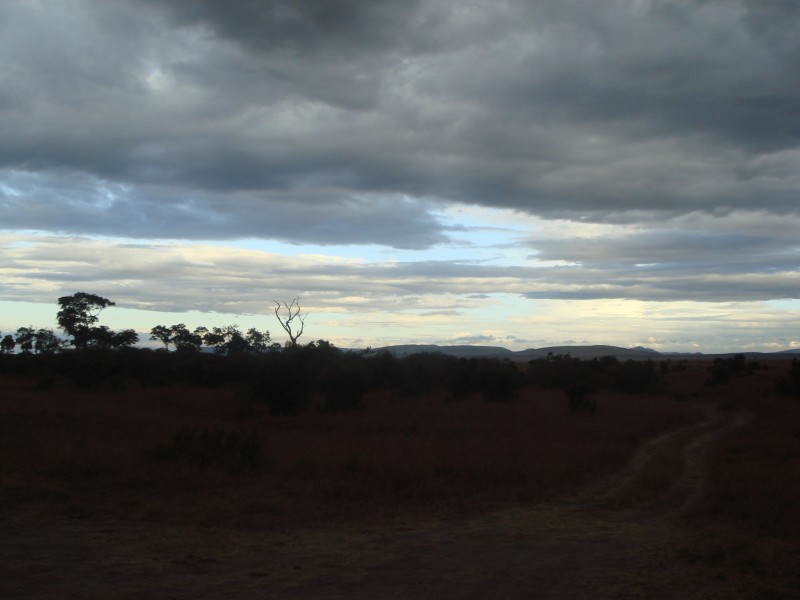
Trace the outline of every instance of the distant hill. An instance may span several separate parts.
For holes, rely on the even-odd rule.
[[[731,357],[736,353],[716,353],[712,354],[676,352],[661,352],[644,347],[625,348],[607,345],[571,346],[558,346],[528,349],[520,351],[512,351],[504,347],[461,345],[407,344],[375,348],[376,351],[386,351],[395,356],[402,357],[417,353],[440,353],[461,358],[497,357],[521,361],[527,361],[539,358],[545,358],[549,355],[568,355],[580,359],[590,359],[611,356],[620,360],[675,359],[709,359]],[[785,358],[789,355],[800,355],[800,349],[791,349],[773,353],[741,352],[751,359],[766,358]]]
[[[605,345],[581,346],[560,346],[535,349],[528,349],[516,352],[502,347],[462,345],[447,346],[407,344],[390,346],[374,349],[378,351],[386,351],[395,356],[402,357],[417,353],[440,353],[461,358],[493,357],[508,358],[515,360],[525,361],[540,358],[546,358],[549,354],[558,355],[569,355],[576,358],[585,359],[597,358],[605,356],[613,356],[620,359],[634,359],[644,360],[648,358],[656,358],[661,355],[655,350],[639,347],[631,349]]]
[[[374,349],[377,351],[386,351],[395,356],[402,357],[418,353],[440,353],[453,356],[469,358],[476,357],[513,357],[516,353],[508,349],[500,347],[486,346],[458,345],[450,346],[408,344],[389,346]]]
[[[569,355],[575,358],[584,359],[600,358],[606,356],[612,356],[619,359],[645,360],[649,358],[658,358],[661,354],[654,350],[642,347],[624,348],[607,345],[592,345],[590,346],[558,346],[524,350],[514,353],[514,357],[521,360],[529,360],[546,357],[550,354],[555,355]]]

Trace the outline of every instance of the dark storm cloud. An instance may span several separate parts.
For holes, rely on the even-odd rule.
[[[510,2],[359,1],[143,0],[109,3],[51,0],[35,3],[9,2],[0,7],[0,50],[9,58],[0,69],[0,165],[5,185],[0,215],[4,227],[115,235],[228,239],[255,236],[324,243],[377,243],[417,249],[447,240],[445,229],[423,204],[429,199],[511,208],[539,215],[615,223],[655,222],[698,211],[717,216],[756,206],[767,214],[796,214],[800,149],[800,13],[795,2],[641,0]],[[73,194],[75,186],[120,188],[114,199],[98,202],[94,190]],[[12,180],[26,177],[31,186],[17,188]]]
[[[239,0],[220,2],[213,0],[138,0],[143,4],[165,10],[177,25],[205,25],[222,37],[233,40],[255,51],[269,53],[278,51],[302,56],[332,54],[333,59],[362,57],[372,52],[382,53],[386,48],[402,44],[407,39],[413,16],[418,9],[420,2],[413,0],[376,0],[368,2],[361,0],[329,0],[325,2],[314,0],[269,0],[265,1]]]

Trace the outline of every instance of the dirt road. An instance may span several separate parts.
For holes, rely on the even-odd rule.
[[[76,520],[38,522],[6,516],[0,523],[0,598],[383,598],[686,598],[777,597],[768,587],[743,588],[741,581],[728,581],[701,556],[692,558],[697,536],[679,523],[682,511],[701,490],[707,477],[703,458],[715,441],[748,421],[746,415],[712,411],[707,420],[661,436],[645,445],[622,472],[590,487],[578,495],[555,502],[493,513],[479,518],[369,529],[365,527],[290,535],[222,531],[215,535]],[[649,462],[660,456],[677,458],[680,465],[674,477],[647,493],[633,493]]]

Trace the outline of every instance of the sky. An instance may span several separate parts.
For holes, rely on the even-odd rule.
[[[0,235],[0,332],[9,333],[21,326],[56,327],[57,298],[80,291],[98,294],[117,303],[102,314],[101,324],[138,330],[144,341],[155,324],[258,327],[280,342],[286,339],[273,314],[274,304],[298,297],[307,315],[303,341],[325,339],[343,348],[415,343],[498,345],[513,349],[578,344],[640,345],[663,351],[769,351],[800,348],[800,3],[795,0],[541,0],[533,2],[414,0],[3,0],[0,8]]]

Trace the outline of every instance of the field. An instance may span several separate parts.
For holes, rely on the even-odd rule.
[[[800,515],[800,401],[774,391],[791,367],[788,362],[772,361],[723,383],[708,385],[710,363],[694,362],[664,373],[658,389],[645,394],[598,390],[596,411],[568,415],[565,391],[528,383],[512,401],[487,402],[477,393],[455,395],[436,387],[415,394],[389,389],[370,389],[357,410],[335,412],[310,409],[296,415],[276,415],[241,386],[145,385],[133,380],[107,388],[84,390],[62,381],[5,373],[0,408],[1,596],[6,597],[224,597],[366,597],[579,597],[784,598],[799,597]]]

